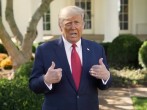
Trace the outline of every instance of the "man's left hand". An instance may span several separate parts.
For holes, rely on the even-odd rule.
[[[98,79],[106,80],[110,77],[110,73],[107,69],[103,62],[103,58],[100,58],[99,60],[99,64],[95,65],[92,66],[90,70],[90,74],[94,77]]]

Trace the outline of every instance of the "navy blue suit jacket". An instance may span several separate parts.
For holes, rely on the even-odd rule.
[[[81,39],[82,51],[83,63],[82,67],[82,71],[79,90],[77,91],[74,83],[66,55],[64,44],[62,38],[56,40],[45,43],[41,45],[37,48],[33,69],[29,82],[30,89],[36,93],[44,93],[45,97],[44,102],[42,106],[42,110],[98,110],[98,89],[102,90],[106,89],[110,86],[111,78],[109,79],[107,84],[105,85],[103,84],[101,79],[97,79],[91,76],[89,72],[90,68],[94,65],[98,64],[99,59],[102,58],[105,65],[108,68],[106,61],[105,53],[103,47],[97,43],[83,39]],[[53,85],[52,89],[50,91],[48,88],[45,84],[43,78],[43,76],[47,71],[50,66],[52,61],[54,61],[56,65],[55,69],[56,68],[62,68],[62,77],[60,82]]]

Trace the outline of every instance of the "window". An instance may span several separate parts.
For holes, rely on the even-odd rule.
[[[50,20],[50,9],[48,9],[48,11],[44,14],[43,19],[43,30],[46,32],[50,31],[50,23],[51,25]],[[44,0],[42,0],[42,1],[43,1]]]
[[[128,23],[129,25],[128,21],[129,23],[128,16],[128,11],[129,13],[128,6],[128,0],[120,0],[120,7],[119,18],[120,30],[128,30]]]
[[[85,29],[91,29],[92,28],[91,23],[92,25],[91,20],[91,0],[75,0],[75,5],[80,7],[85,10],[85,15],[84,19],[85,23]]]
[[[50,23],[51,25],[50,20],[50,10],[49,10],[44,14],[43,19],[43,30],[46,31],[50,31]]]

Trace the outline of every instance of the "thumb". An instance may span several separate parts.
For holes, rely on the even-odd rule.
[[[101,65],[105,64],[103,62],[103,58],[100,58],[99,60],[99,64]]]
[[[54,69],[55,67],[55,62],[53,60],[52,63],[50,67],[50,69]]]

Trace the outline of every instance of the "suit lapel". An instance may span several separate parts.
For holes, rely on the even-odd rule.
[[[89,65],[90,55],[90,47],[87,42],[86,42],[83,38],[81,43],[82,45],[82,52],[83,62],[82,71],[80,85],[79,91],[82,90],[83,87],[85,87],[85,83],[83,82],[87,81],[85,79],[87,78],[85,78],[87,75],[87,70],[88,72],[87,68],[88,70],[87,65],[88,63]]]
[[[67,58],[64,45],[62,38],[61,37],[58,41],[57,39],[57,46],[55,50],[56,50],[56,55],[57,55],[59,60],[62,67],[63,72],[61,73],[65,74],[65,75],[67,78],[72,87],[76,90],[76,89],[72,75],[72,73],[71,73],[69,64]]]

